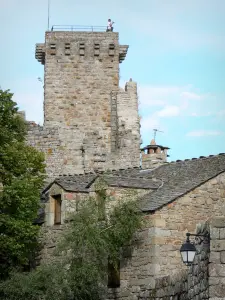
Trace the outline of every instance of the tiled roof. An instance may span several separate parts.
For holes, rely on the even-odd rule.
[[[150,176],[162,180],[162,186],[157,190],[145,195],[141,200],[141,206],[142,211],[154,211],[167,204],[173,201],[177,198],[185,194],[214,177],[225,171],[225,154],[221,153],[221,154],[216,156],[202,157],[198,159],[179,161],[167,164],[159,167],[151,172],[146,174],[146,178]]]
[[[68,176],[61,176],[57,178],[43,190],[43,193],[47,191],[51,187],[53,183],[55,183],[62,187],[64,190],[72,192],[89,192],[91,186],[94,181],[99,177],[104,179],[109,186],[122,187],[132,188],[147,189],[156,189],[160,186],[160,181],[157,181],[150,179],[143,178],[142,174],[140,173],[140,169],[135,168],[133,169],[123,169],[116,171],[109,172],[97,174],[92,173],[88,174],[80,174]]]
[[[145,212],[150,211],[154,211],[171,202],[212,178],[225,171],[225,154],[221,153],[221,154],[214,156],[195,158],[190,160],[178,161],[165,164],[157,168],[150,170],[142,170],[138,168],[121,169],[114,171],[102,173],[92,173],[79,175],[65,176],[61,176],[53,181],[43,192],[47,191],[53,183],[56,183],[67,191],[76,192],[88,192],[92,184],[97,178],[102,176],[109,186],[150,189],[154,191],[147,194],[140,199],[140,208]]]

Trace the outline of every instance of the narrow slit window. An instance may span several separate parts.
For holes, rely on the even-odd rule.
[[[82,41],[79,46],[79,48],[80,56],[84,56],[85,52],[85,45]]]
[[[109,44],[109,56],[114,56],[115,54],[115,45],[113,44]]]
[[[94,56],[99,56],[100,54],[100,44],[99,43],[95,43],[94,46]]]
[[[50,48],[53,50],[57,49],[56,48],[56,44],[50,44]]]
[[[70,56],[70,43],[65,43],[65,54],[66,56]]]
[[[61,224],[61,206],[62,202],[61,199],[61,195],[56,195],[58,196],[54,196],[55,206],[54,219],[54,223],[55,225],[59,224],[57,225]]]
[[[56,44],[51,43],[50,46],[50,55],[52,56],[56,55]]]
[[[115,45],[113,44],[109,44],[109,48],[110,50],[114,50],[115,49]]]
[[[70,50],[70,43],[65,43],[65,48],[66,50]]]
[[[94,48],[95,50],[100,49],[100,44],[99,43],[95,43],[94,46]]]

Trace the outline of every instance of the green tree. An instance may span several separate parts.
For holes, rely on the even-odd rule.
[[[109,256],[112,264],[116,267],[118,260],[122,254],[121,250],[129,245],[136,231],[141,228],[143,220],[141,214],[137,208],[135,202],[131,199],[122,203],[118,203],[107,215],[104,221],[102,221],[102,214],[99,215],[99,208],[94,199],[91,198],[81,204],[77,213],[71,216],[71,221],[59,245],[56,253],[58,254],[53,261],[47,265],[42,265],[32,272],[25,274],[13,274],[11,278],[0,285],[0,293],[1,299],[14,300],[22,299],[39,300],[49,300],[53,299],[62,300],[96,300],[105,299],[107,287],[107,268]],[[107,202],[107,197],[102,195]]]
[[[17,105],[12,99],[13,94],[8,91],[4,91],[0,89],[0,182],[1,186],[0,201],[0,275],[1,279],[5,279],[12,268],[19,267],[28,264],[30,257],[37,246],[38,226],[32,224],[37,215],[38,210],[40,203],[40,190],[43,185],[45,165],[44,164],[44,156],[32,147],[26,145],[26,124],[19,114]]]

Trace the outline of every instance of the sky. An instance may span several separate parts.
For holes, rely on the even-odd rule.
[[[115,21],[114,30],[120,32],[120,44],[129,44],[129,49],[126,59],[120,66],[120,81],[121,86],[131,78],[138,83],[139,109],[141,117],[141,130],[143,146],[148,145],[153,137],[153,128],[162,131],[157,133],[156,138],[157,144],[169,147],[170,161],[225,153],[225,0],[142,0],[138,1],[116,0],[109,1],[101,0],[88,0],[84,1],[66,0],[50,0],[50,25],[106,25],[108,17]],[[0,86],[3,90],[10,89],[20,109],[26,111],[26,118],[43,124],[43,87],[38,78],[43,78],[44,67],[35,60],[35,44],[44,42],[44,35],[48,25],[48,0],[0,0]]]

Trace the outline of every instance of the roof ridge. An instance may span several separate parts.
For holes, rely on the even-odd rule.
[[[170,163],[175,163],[180,162],[191,161],[196,160],[207,159],[220,156],[223,155],[225,155],[225,153],[218,153],[220,154],[211,155],[213,154],[206,156],[199,156],[198,158],[192,157],[194,158],[189,158],[181,160],[179,159],[175,161],[171,161]]]

